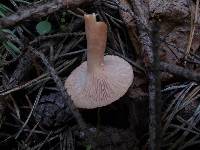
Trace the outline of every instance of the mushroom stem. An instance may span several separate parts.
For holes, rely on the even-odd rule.
[[[90,73],[95,72],[93,71],[100,68],[104,63],[104,54],[106,46],[107,36],[107,25],[103,22],[97,22],[96,20],[96,16],[94,13],[91,15],[84,15],[85,23],[85,28],[87,43],[87,64],[88,72]]]

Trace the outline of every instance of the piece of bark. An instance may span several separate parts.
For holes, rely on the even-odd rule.
[[[184,0],[167,0],[169,1],[161,0],[149,0],[149,3],[151,15],[152,17],[156,17],[162,20],[174,22],[184,24],[191,24],[191,17],[192,19],[195,15],[195,5],[194,1]],[[200,24],[200,16],[197,16],[197,24]],[[199,8],[199,12],[200,14],[200,10]]]
[[[136,20],[134,14],[134,13],[130,4],[128,1],[129,0],[120,0],[119,3],[119,11],[120,15],[126,26],[128,31],[128,34],[132,43],[133,47],[134,47],[137,54],[139,55],[140,53],[141,46],[139,40],[139,38],[137,34]]]
[[[151,14],[154,17],[159,17],[168,20],[172,20],[178,22],[176,21],[182,22],[186,20],[184,19],[190,16],[190,10],[189,5],[187,0],[166,0],[168,1],[162,0],[149,0],[149,6]]]

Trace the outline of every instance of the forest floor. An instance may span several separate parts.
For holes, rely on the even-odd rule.
[[[0,0],[0,7],[0,133],[0,149],[5,150],[110,150],[175,150],[200,149],[200,84],[200,34],[200,11],[199,0],[144,0],[60,0]],[[93,109],[77,109],[73,104],[70,97],[64,87],[65,81],[72,71],[83,62],[86,61],[87,44],[85,33],[84,14],[96,14],[97,20],[105,22],[108,27],[108,37],[105,55],[116,55],[124,59],[132,66],[134,74],[133,82],[125,95],[110,105]]]

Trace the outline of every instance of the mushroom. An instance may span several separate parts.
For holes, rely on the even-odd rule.
[[[94,13],[91,15],[84,15],[85,24],[85,28],[87,43],[87,61],[84,62],[71,73],[65,82],[65,86],[70,96],[76,107],[81,108],[91,109],[93,108],[105,106],[117,100],[126,93],[131,84],[133,80],[134,75],[133,74],[133,70],[130,64],[123,59],[117,56],[112,55],[108,55],[104,56],[104,52],[106,48],[107,34],[107,25],[103,22],[96,22],[96,16]]]

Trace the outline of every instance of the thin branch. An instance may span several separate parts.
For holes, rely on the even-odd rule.
[[[158,46],[157,46],[159,39],[158,31],[158,26],[156,21],[155,20],[154,25],[152,27],[151,24],[149,20],[149,12],[147,4],[146,4],[142,1],[135,0],[131,0],[131,3],[136,17],[136,21],[139,34],[139,37],[142,45],[143,55],[143,60],[145,64],[146,69],[149,82],[148,91],[149,89],[149,117],[150,121],[149,126],[149,138],[150,140],[149,145],[149,149],[152,150],[160,150],[161,140],[161,133],[160,135],[161,125],[160,120],[161,104],[160,106],[161,100],[160,96],[161,90],[160,84],[159,69],[159,65]]]
[[[24,8],[26,9],[18,10],[16,13],[12,14],[11,15],[6,17],[0,18],[0,29],[2,28],[6,28],[10,26],[14,26],[20,22],[21,22],[28,19],[32,18],[36,18],[46,16],[61,9],[62,8],[68,8],[77,7],[85,3],[88,3],[94,1],[92,0],[67,0],[67,3],[65,4],[61,2],[58,2],[58,0],[53,0],[55,1],[48,2],[42,5],[35,5],[30,8],[31,7]],[[65,1],[66,3],[66,0]]]
[[[170,64],[163,62],[161,62],[160,65],[160,70],[166,72],[182,77],[186,78],[186,79],[197,82],[200,82],[200,74],[195,72],[192,70],[186,69],[182,67],[176,65]]]
[[[196,1],[195,15],[193,19],[192,13],[192,9],[191,12],[191,29],[188,43],[187,48],[185,53],[186,57],[185,55],[186,59],[189,54],[190,50],[190,48],[191,48],[194,35],[197,22],[198,22],[199,10],[199,0]]]
[[[41,52],[34,50],[31,48],[29,49],[38,57],[39,57],[47,68],[47,69],[51,75],[58,88],[60,89],[62,95],[65,99],[67,103],[70,110],[74,116],[77,122],[81,129],[86,129],[86,124],[82,118],[78,110],[74,105],[63,84],[61,80],[58,76],[55,70],[50,64],[46,58]]]

